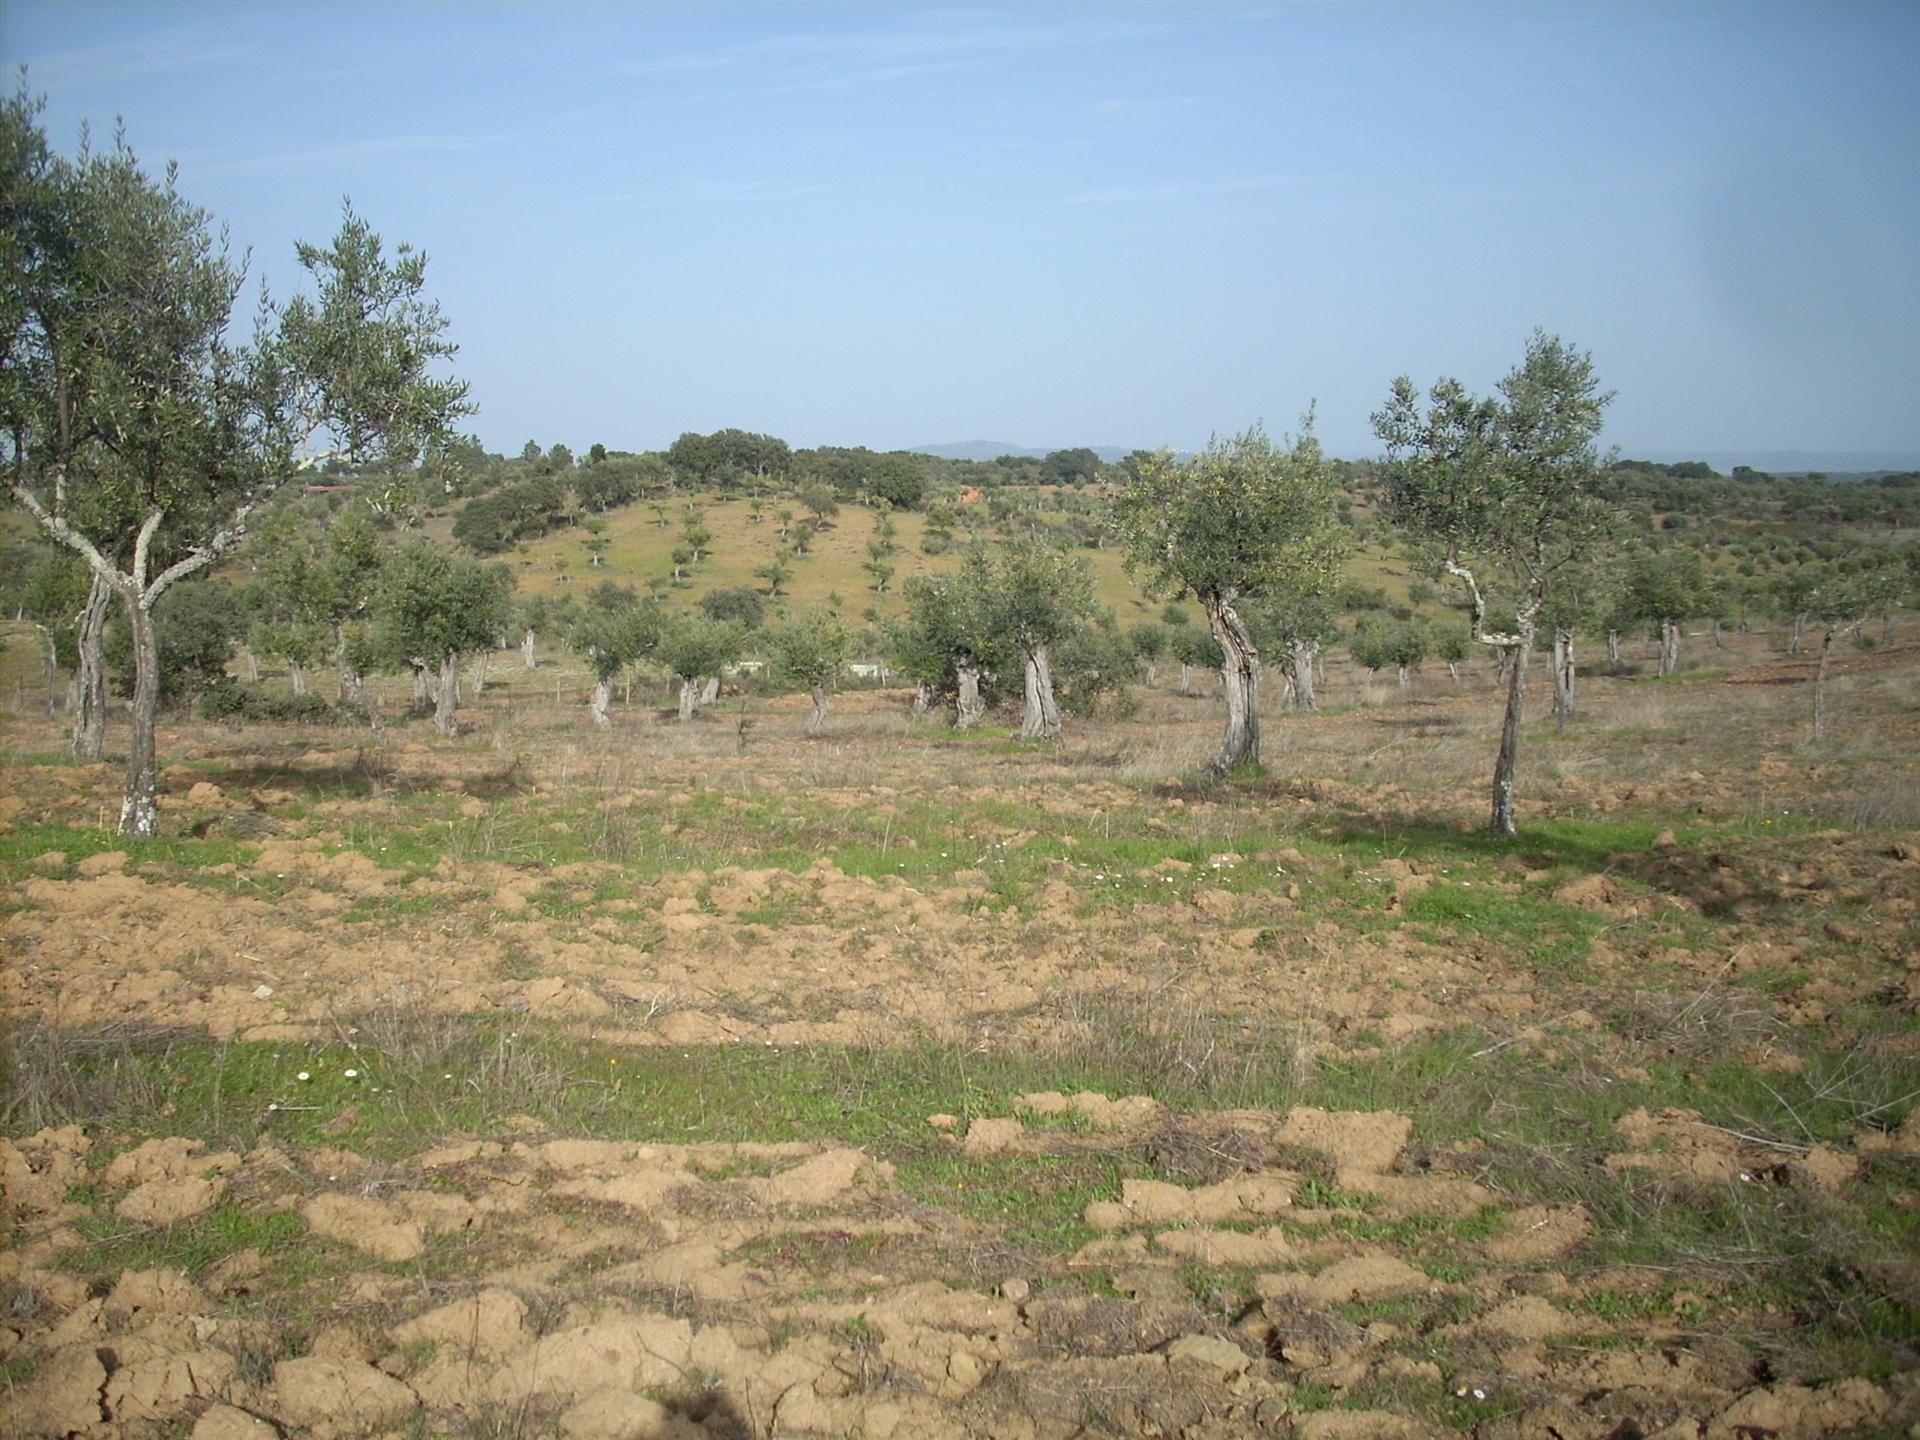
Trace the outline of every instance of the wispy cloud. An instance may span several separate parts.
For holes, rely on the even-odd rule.
[[[936,74],[958,73],[973,68],[977,62],[958,60],[946,60],[872,67],[829,76],[799,85],[779,88],[816,90],[820,91],[846,89],[868,84],[893,82]]]
[[[224,37],[216,38],[199,29],[186,29],[24,58],[33,88],[51,94],[92,87],[120,84],[137,78],[174,71],[207,68],[232,69],[259,61],[257,50]]]
[[[620,68],[631,75],[667,75],[771,64],[794,66],[826,65],[844,69],[848,81],[883,81],[918,72],[918,67],[941,62],[951,66],[986,57],[1101,42],[1143,38],[1162,33],[1167,27],[1156,22],[1128,21],[1085,23],[1010,24],[997,21],[988,24],[932,26],[906,25],[891,29],[807,32],[765,37],[728,46],[632,61]]]
[[[500,136],[403,134],[370,137],[320,146],[196,163],[183,156],[182,165],[201,176],[224,177],[337,169],[381,158],[426,153],[470,152],[488,148],[499,143]]]
[[[592,193],[582,197],[582,203],[605,208],[674,208],[688,206],[763,204],[824,194],[844,187],[833,182],[783,177],[749,177],[733,179],[696,178],[673,184]]]
[[[1306,176],[1269,174],[1238,177],[1129,183],[1080,192],[1065,197],[1068,204],[1133,204],[1178,201],[1219,194],[1230,194],[1291,188],[1307,183]]]
[[[509,129],[465,132],[407,133],[369,136],[316,146],[236,156],[179,155],[183,168],[205,176],[236,176],[329,170],[395,156],[495,151],[521,143],[550,141],[558,132],[593,122],[595,112],[582,106],[545,115],[529,125]]]

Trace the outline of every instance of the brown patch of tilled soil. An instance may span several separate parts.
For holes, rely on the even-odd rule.
[[[113,851],[25,856],[1,926],[8,1016],[66,1028],[138,1020],[243,1041],[312,1042],[369,1013],[525,1015],[604,1043],[655,1046],[883,1047],[916,1037],[967,1050],[1095,1051],[1122,1020],[1197,1073],[1222,1026],[1287,1037],[1271,1065],[1378,1056],[1429,1033],[1477,1025],[1490,1045],[1552,1051],[1575,1035],[1665,1046],[1673,1065],[1801,1066],[1790,1037],[1870,1002],[1909,1015],[1920,1000],[1920,833],[1787,820],[1831,796],[1851,761],[1758,738],[1734,761],[1707,753],[1666,715],[1645,720],[1660,758],[1600,764],[1569,741],[1527,778],[1528,813],[1595,820],[1653,811],[1718,829],[1709,844],[1645,843],[1599,856],[1579,875],[1510,862],[1472,871],[1479,894],[1585,917],[1578,962],[1542,968],[1512,935],[1432,920],[1435,895],[1470,896],[1445,858],[1336,843],[1405,826],[1460,834],[1479,814],[1478,750],[1457,774],[1451,726],[1483,723],[1484,696],[1434,690],[1429,711],[1356,710],[1299,732],[1347,763],[1236,794],[1137,780],[1203,757],[1218,719],[1208,706],[1165,698],[1149,756],[1117,725],[1058,755],[922,745],[879,699],[841,707],[875,726],[839,743],[649,726],[608,745],[567,729],[367,752],[342,734],[282,735],[268,759],[215,731],[167,735],[169,817],[239,849],[209,866]],[[1723,1439],[1881,1433],[1920,1414],[1903,1374],[1772,1373],[1759,1344],[1795,1321],[1757,1308],[1740,1332],[1695,1330],[1687,1295],[1653,1273],[1589,1260],[1606,1215],[1515,1198],[1475,1156],[1423,1146],[1419,1117],[1385,1110],[1175,1110],[1158,1097],[1038,1091],[997,1114],[927,1118],[956,1159],[987,1165],[1146,1156],[1161,1179],[1127,1178],[1080,1210],[1081,1240],[1061,1254],[1008,1243],[998,1224],[903,1191],[892,1165],[852,1143],[648,1144],[547,1133],[534,1122],[385,1159],[267,1140],[238,1151],[165,1134],[136,1145],[76,1124],[0,1140],[12,1245],[0,1262],[6,1434],[230,1437],[467,1434],[576,1437],[1238,1435]],[[1867,1163],[1920,1154],[1920,1115],[1840,1144],[1782,1143],[1668,1104],[1623,1113],[1590,1183],[1659,1188],[1681,1206],[1702,1186],[1759,1186],[1813,1206],[1848,1197]],[[857,865],[808,855],[805,825],[777,836],[789,858],[768,864],[754,804],[799,796],[814,815],[904,816],[930,796],[952,807],[952,864],[886,873],[891,833]],[[144,1237],[219,1215],[259,1223],[297,1216],[296,1258],[244,1248],[203,1266],[91,1274],[73,1262],[110,1224]],[[1110,876],[1061,853],[1014,893],[1001,881],[1008,853],[1143,809],[1164,838],[1211,842]],[[108,767],[12,766],[1,820],[10,834],[94,824],[115,800]],[[1249,853],[1227,843],[1249,803],[1304,837]],[[547,833],[594,840],[552,861],[504,819],[537,813]],[[621,852],[639,830],[688,842],[639,873]],[[448,842],[404,856],[382,850],[437,824]],[[1875,733],[1893,755],[1915,725],[1894,715]],[[1597,703],[1647,704],[1625,684]],[[1412,745],[1398,773],[1378,753]]]
[[[155,1434],[191,1423],[195,1435],[480,1433],[510,1415],[523,1433],[573,1436],[821,1434],[1065,1436],[1092,1433],[1431,1435],[1448,1409],[1497,1435],[1823,1436],[1878,1424],[1892,1414],[1897,1391],[1862,1379],[1778,1384],[1734,1344],[1699,1344],[1681,1328],[1608,1320],[1578,1302],[1601,1277],[1562,1273],[1595,1224],[1580,1207],[1515,1207],[1470,1179],[1405,1166],[1410,1120],[1388,1112],[1195,1113],[1174,1117],[1149,1097],[1027,1095],[1013,1116],[978,1118],[950,1144],[980,1155],[1045,1147],[1029,1123],[1078,1116],[1088,1128],[1055,1138],[1085,1151],[1166,1133],[1235,1138],[1243,1168],[1210,1184],[1132,1181],[1083,1216],[1097,1237],[1067,1258],[1042,1262],[995,1247],[986,1227],[901,1197],[888,1167],[854,1149],[824,1145],[666,1145],[556,1138],[451,1141],[390,1165],[263,1144],[247,1156],[202,1154],[190,1141],[162,1140],[121,1155],[100,1176],[119,1213],[156,1188],[176,1219],[207,1204],[198,1179],[216,1174],[246,1211],[295,1210],[330,1248],[325,1303],[290,1320],[285,1292],[257,1251],[239,1251],[193,1277],[177,1269],[129,1270],[95,1286],[58,1263],[75,1244],[66,1185],[83,1172],[90,1141],[78,1128],[0,1143],[0,1165],[20,1227],[5,1269],[13,1302],[4,1344],[38,1360],[11,1398],[9,1432],[28,1435]],[[1408,1249],[1328,1225],[1301,1170],[1265,1163],[1273,1154],[1317,1161],[1348,1188],[1381,1196],[1378,1218],[1482,1216],[1486,1265],[1453,1279],[1446,1246]],[[1248,1298],[1224,1311],[1193,1279],[1199,1265],[1245,1274]],[[1622,1143],[1689,1134],[1686,1116],[1633,1117]],[[1745,1163],[1737,1143],[1715,1136],[1675,1161]],[[395,1266],[434,1246],[448,1263],[411,1276]]]

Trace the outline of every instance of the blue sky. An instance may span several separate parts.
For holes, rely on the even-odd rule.
[[[55,144],[71,149],[84,118],[105,134],[118,114],[144,160],[178,160],[181,191],[225,220],[261,275],[290,284],[293,240],[327,238],[346,194],[386,237],[426,248],[489,448],[516,451],[526,438],[639,449],[730,424],[813,443],[891,446],[963,440],[1190,447],[1259,419],[1286,430],[1311,401],[1334,454],[1373,453],[1367,419],[1397,372],[1491,387],[1538,324],[1588,348],[1617,397],[1607,437],[1632,455],[1741,451],[1920,452],[1920,5],[1900,4],[729,6],[4,4],[0,54],[27,65]]]

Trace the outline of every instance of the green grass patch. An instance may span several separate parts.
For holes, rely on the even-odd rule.
[[[263,1255],[309,1245],[305,1222],[293,1211],[253,1211],[228,1201],[193,1219],[159,1227],[129,1224],[109,1214],[96,1213],[82,1219],[79,1228],[88,1243],[59,1255],[60,1267],[78,1273],[113,1277],[123,1271],[173,1266],[193,1275],[239,1251],[256,1248]]]
[[[1422,938],[1433,944],[1446,944],[1451,934],[1464,931],[1500,947],[1518,950],[1527,963],[1539,967],[1563,967],[1586,957],[1603,922],[1598,915],[1524,891],[1508,895],[1490,885],[1442,881],[1407,897],[1404,916]]]

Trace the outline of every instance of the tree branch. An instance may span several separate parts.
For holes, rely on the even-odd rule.
[[[144,592],[146,588],[146,576],[149,553],[153,538],[165,516],[165,510],[156,504],[150,506],[148,513],[136,537],[131,572],[132,581],[137,591]]]
[[[52,538],[76,552],[85,560],[92,571],[112,582],[123,584],[126,579],[85,535],[76,530],[62,517],[49,511],[24,483],[16,480],[9,484],[12,494]]]
[[[205,544],[196,547],[185,557],[161,573],[143,592],[143,603],[151,606],[167,588],[176,582],[212,563],[247,535],[246,521],[265,496],[261,495],[243,504]]]
[[[1470,593],[1471,615],[1470,632],[1474,640],[1495,649],[1507,649],[1520,645],[1524,637],[1520,634],[1488,633],[1484,631],[1485,603],[1473,571],[1458,562],[1457,551],[1450,549],[1442,563],[1447,573],[1464,581]]]

